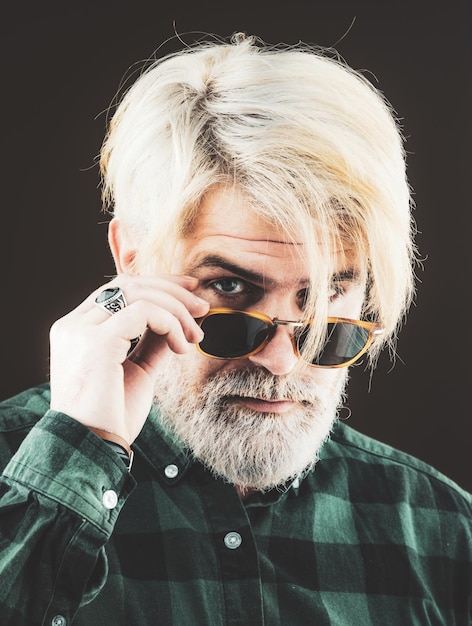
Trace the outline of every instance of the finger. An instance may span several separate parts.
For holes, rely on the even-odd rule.
[[[108,334],[118,336],[129,341],[144,333],[147,329],[161,338],[173,352],[182,353],[188,351],[190,345],[202,340],[203,333],[193,318],[181,303],[171,300],[169,305],[172,310],[143,301],[136,301],[118,313],[109,317],[106,321],[101,323],[100,327]]]
[[[119,287],[125,298],[128,306],[139,299],[171,310],[176,307],[172,303],[172,299],[183,304],[193,318],[200,317],[206,313],[209,307],[208,303],[197,296],[179,283],[180,277],[155,277],[149,278],[135,277],[131,280],[123,275]],[[93,292],[85,302],[77,309],[81,312],[90,311],[90,316],[97,322],[107,319],[102,314],[98,315],[97,310],[103,309],[103,306],[91,306],[97,304],[95,300],[103,294],[104,288],[102,287]],[[106,290],[118,287],[117,278],[105,287]],[[108,315],[110,311],[105,311]],[[190,279],[193,281],[198,279]]]
[[[114,317],[120,316],[122,334],[125,328],[123,324],[127,322],[140,325],[139,334],[143,333],[146,328],[150,328],[157,334],[164,334],[168,331],[158,332],[151,325],[153,320],[157,320],[158,327],[164,317],[159,317],[159,312],[165,312],[176,318],[180,324],[187,341],[194,343],[201,340],[201,330],[194,318],[198,313],[203,314],[208,310],[208,304],[199,300],[191,304],[183,302],[166,292],[159,292],[157,296],[153,291],[152,298],[148,293],[144,293],[148,299],[139,299],[113,313]],[[106,324],[110,325],[109,311],[107,310],[107,317],[103,318],[100,311],[100,320],[96,314],[96,319],[94,323]],[[132,332],[130,325],[127,329],[128,334]],[[92,315],[90,315],[87,319],[90,323]],[[117,328],[117,323],[112,325]],[[131,308],[133,315],[129,312]]]

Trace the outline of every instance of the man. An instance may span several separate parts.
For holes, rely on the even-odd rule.
[[[237,34],[230,43],[201,44],[155,63],[136,82],[116,109],[101,155],[105,202],[114,208],[108,236],[118,275],[51,328],[51,383],[22,394],[2,404],[1,581],[1,623],[34,625],[275,624],[470,624],[471,496],[427,465],[368,438],[337,421],[350,365],[363,356],[372,363],[385,344],[393,349],[396,332],[412,298],[414,246],[401,133],[386,101],[368,82],[341,63],[308,47],[267,48],[250,38]]]

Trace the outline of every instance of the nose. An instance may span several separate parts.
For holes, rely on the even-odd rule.
[[[295,352],[292,341],[291,334],[294,330],[286,326],[278,326],[273,337],[260,352],[248,357],[251,362],[265,369],[274,375],[280,376],[289,374],[295,367],[298,361],[298,357]]]

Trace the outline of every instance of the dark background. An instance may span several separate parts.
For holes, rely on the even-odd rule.
[[[160,1],[98,1],[93,4],[18,2],[2,20],[1,173],[1,201],[2,337],[0,399],[48,379],[48,330],[53,320],[69,311],[114,272],[106,241],[106,216],[101,213],[96,158],[105,129],[105,112],[127,70],[135,63],[149,58],[160,45],[163,54],[180,47],[175,32],[188,44],[208,33],[225,37],[238,30],[257,35],[269,43],[301,41],[335,47],[352,67],[368,71],[368,76],[388,97],[402,121],[407,140],[409,175],[414,194],[419,248],[425,261],[419,275],[417,301],[400,336],[397,361],[394,368],[384,354],[371,382],[362,367],[353,368],[348,405],[352,412],[349,423],[356,428],[415,455],[437,467],[467,489],[472,490],[471,455],[470,278],[470,186],[471,43],[470,7],[465,0],[432,1],[428,0],[325,0],[273,2],[173,2],[162,8]]]

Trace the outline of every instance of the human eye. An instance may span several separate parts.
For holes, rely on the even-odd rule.
[[[301,312],[305,310],[308,299],[309,292],[307,288],[304,288],[297,292],[297,296],[296,297],[297,301],[297,305]]]
[[[328,298],[329,304],[335,301],[346,293],[346,286],[338,281],[333,281],[329,287]],[[297,305],[300,310],[303,311],[305,310],[309,297],[309,290],[305,288],[301,290],[297,293]]]
[[[328,297],[330,303],[335,301],[346,293],[346,285],[339,281],[333,279],[330,286]]]
[[[210,279],[203,284],[203,288],[205,293],[204,297],[208,299],[212,306],[229,306],[241,308],[251,306],[257,301],[260,296],[260,288],[253,284],[245,280],[235,276],[227,276]]]
[[[226,277],[210,282],[209,285],[216,293],[221,294],[227,295],[242,294],[247,290],[245,282],[235,277]]]

